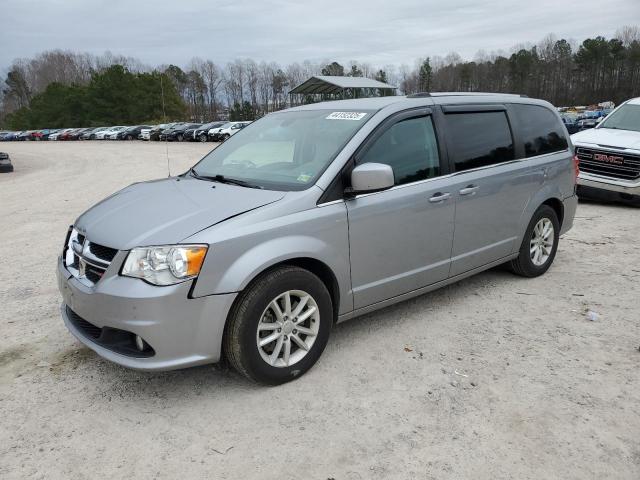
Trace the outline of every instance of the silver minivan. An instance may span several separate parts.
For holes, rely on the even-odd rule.
[[[534,277],[545,273],[555,258],[559,236],[571,228],[577,203],[575,192],[578,167],[564,124],[550,103],[514,95],[446,93],[357,99],[306,105],[268,115],[234,135],[182,175],[132,185],[103,200],[80,216],[69,230],[57,268],[64,323],[77,338],[105,358],[124,366],[146,370],[166,370],[226,360],[248,378],[271,385],[286,382],[306,372],[319,359],[334,324],[424,293],[503,263],[520,276]]]

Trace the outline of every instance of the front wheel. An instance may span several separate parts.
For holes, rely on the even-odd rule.
[[[224,334],[223,347],[226,358],[235,369],[253,381],[273,385],[281,384],[290,381],[303,374],[315,364],[327,344],[333,321],[332,299],[325,285],[315,274],[301,268],[290,266],[283,266],[267,272],[254,281],[239,297],[231,312]]]
[[[222,136],[222,140],[223,142],[229,139],[230,138],[230,134],[225,134]]]
[[[545,273],[552,264],[556,254],[558,245],[560,226],[557,214],[552,208],[547,205],[542,205],[533,215],[522,242],[519,254],[516,258],[509,263],[509,267],[514,273],[526,277],[536,277]]]
[[[198,137],[200,142],[207,142],[207,136],[204,134],[202,134]]]
[[[180,133],[177,137],[177,141],[180,142],[182,142],[184,140],[184,136],[181,134]]]

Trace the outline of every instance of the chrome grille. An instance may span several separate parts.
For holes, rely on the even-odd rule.
[[[63,252],[63,260],[66,267],[72,275],[85,285],[92,286],[99,282],[119,250],[91,242],[83,235],[79,233],[74,229],[71,229],[67,237]]]
[[[640,178],[640,156],[636,155],[631,155],[624,152],[620,152],[599,150],[580,147],[576,149],[576,154],[580,161],[580,171],[587,173],[599,175],[625,180],[635,180]]]

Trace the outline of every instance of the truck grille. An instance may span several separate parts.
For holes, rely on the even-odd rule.
[[[85,236],[79,233],[74,229],[70,229],[63,250],[63,258],[65,266],[73,276],[86,285],[92,286],[99,282],[115,257],[119,250],[88,241]]]
[[[616,152],[590,149],[588,148],[580,147],[575,151],[580,161],[580,171],[593,174],[625,180],[635,180],[640,178],[640,156],[636,155],[632,155],[622,152]]]

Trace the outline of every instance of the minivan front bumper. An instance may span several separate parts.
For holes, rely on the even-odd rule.
[[[137,279],[119,276],[104,278],[92,288],[80,283],[65,267],[59,256],[57,270],[58,285],[63,298],[62,316],[67,327],[74,336],[101,356],[115,363],[131,368],[143,370],[169,370],[216,362],[220,359],[222,339],[226,317],[236,297],[236,293],[213,295],[197,298],[189,298],[190,281],[170,286],[158,287]],[[108,344],[97,339],[79,326],[76,318],[80,318],[96,331],[116,331],[140,336],[152,348],[153,354],[145,357],[133,354],[125,354]]]

